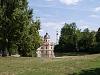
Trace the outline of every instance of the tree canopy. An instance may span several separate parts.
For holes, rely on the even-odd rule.
[[[2,52],[2,56],[6,56],[8,51],[9,55],[13,54],[13,52],[17,52],[22,56],[32,56],[34,52],[38,48],[40,44],[40,40],[39,31],[38,31],[40,28],[40,21],[39,19],[33,20],[34,15],[33,17],[32,13],[33,15],[33,11],[28,5],[28,1],[26,0],[0,0],[0,49]],[[14,51],[15,50],[17,51]]]
[[[82,31],[80,30],[82,29],[77,28],[76,23],[71,23],[69,24],[65,23],[61,30],[61,36],[60,34],[59,44],[55,46],[55,52],[100,52],[99,49],[100,49],[100,27],[97,32],[93,31],[91,31],[87,28]],[[95,48],[99,47],[98,49]]]

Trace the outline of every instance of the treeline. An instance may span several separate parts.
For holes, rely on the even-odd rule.
[[[91,31],[87,28],[82,31],[78,28],[77,29],[76,23],[73,23],[69,24],[65,23],[64,27],[61,29],[61,33],[59,41],[59,44],[55,46],[55,52],[85,52],[96,53],[100,52],[100,29],[99,27],[98,31]]]
[[[32,14],[33,14],[33,10],[28,6],[28,0],[0,0],[0,52],[2,56],[7,56],[7,55],[11,56],[13,54],[17,53],[21,55],[22,56],[32,56],[34,55],[36,50],[39,46],[41,41],[40,38],[38,30],[40,29],[40,20],[38,19],[33,20],[33,18],[34,18]]]

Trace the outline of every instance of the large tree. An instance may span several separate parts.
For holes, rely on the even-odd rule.
[[[32,51],[36,50],[36,49],[40,43],[39,40],[40,42],[40,38],[38,30],[40,29],[40,21],[38,20],[35,21],[32,19],[33,15],[32,17],[33,12],[32,9],[29,8],[27,0],[0,0],[0,9],[1,7],[0,12],[0,38],[1,42],[0,40],[1,47],[0,47],[2,51],[3,55],[4,56],[5,56],[5,52],[8,51],[9,53],[9,55],[11,55],[14,48],[14,51],[16,47],[17,52],[22,56],[32,56]],[[33,28],[34,33],[30,32],[32,31]],[[34,40],[37,40],[37,42],[34,42]]]
[[[80,51],[85,51],[85,52],[89,51],[89,50],[94,48],[96,43],[95,36],[95,32],[94,31],[90,32],[88,28],[87,28],[82,31],[84,32],[81,32],[81,39],[80,37],[79,43]]]
[[[60,50],[63,50],[61,52],[74,51],[76,48],[76,38],[77,40],[76,35],[76,24],[74,23],[68,24],[66,22],[64,26],[61,30],[61,34],[60,38],[59,43],[60,46],[58,46]]]

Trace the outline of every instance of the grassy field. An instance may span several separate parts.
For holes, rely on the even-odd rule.
[[[30,57],[31,58],[26,57],[28,58],[20,57],[21,58],[8,57],[4,58],[0,57],[0,75],[100,75],[100,54],[95,54],[93,55],[76,56],[67,56],[60,58],[48,59],[44,58],[46,59],[42,58],[32,58]]]

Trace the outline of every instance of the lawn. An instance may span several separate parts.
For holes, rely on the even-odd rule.
[[[18,58],[12,57],[4,57],[6,58],[0,57],[0,75],[100,75],[100,54],[93,54],[95,55],[91,55],[77,56],[65,56],[61,58],[57,58],[51,59],[42,58],[26,57],[22,57]]]

